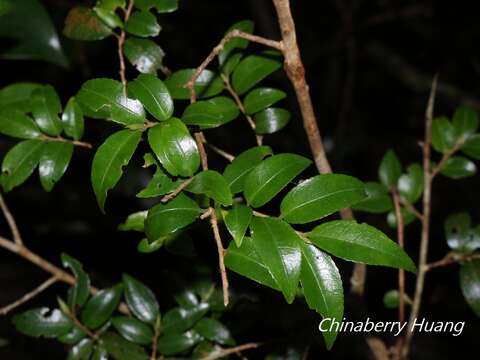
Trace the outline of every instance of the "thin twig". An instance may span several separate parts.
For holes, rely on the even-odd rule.
[[[72,140],[64,138],[60,136],[55,136],[57,137],[50,136],[43,134],[40,138],[48,141],[59,142],[67,143],[71,144],[75,146],[82,147],[90,149],[92,148],[92,144],[85,142],[76,140]]]
[[[461,140],[456,142],[454,146],[443,155],[441,159],[438,163],[432,170],[432,179],[438,175],[440,173],[447,162],[464,144],[464,140]]]
[[[222,149],[218,148],[218,147],[207,142],[206,144],[211,150],[224,158],[230,162],[232,162],[235,158],[235,156],[229,153]]]
[[[123,52],[124,48],[124,45],[126,37],[126,33],[124,29],[122,29],[120,34],[117,38],[118,42],[118,52],[120,67],[119,73],[122,84],[123,84],[124,92],[126,92],[126,88],[127,82],[125,73],[126,71],[125,60]],[[134,1],[130,0],[126,9],[124,19],[124,23],[126,24],[129,18],[134,6]]]
[[[262,345],[261,343],[249,343],[230,348],[220,350],[220,351],[208,356],[202,358],[199,360],[214,360],[226,357],[229,355],[237,353],[243,351],[251,349],[255,349]]]
[[[470,254],[466,255],[462,254],[461,255],[452,253],[450,253],[442,259],[431,263],[427,264],[425,268],[425,271],[429,271],[435,268],[442,267],[461,262],[467,262],[476,260],[480,259],[480,254]]]
[[[219,266],[222,282],[223,293],[223,297],[225,308],[229,303],[229,285],[224,261],[225,251],[222,242],[218,226],[218,221],[215,209],[212,208],[210,215],[210,221],[214,236],[217,248],[219,262]]]
[[[0,309],[0,315],[5,315],[10,312],[10,311],[27,302],[39,294],[44,291],[59,280],[55,276],[54,275],[37,287],[9,305],[5,306]]]
[[[152,350],[150,360],[156,360],[157,358],[157,351],[158,344],[157,346],[158,339],[160,335],[161,331],[161,323],[160,316],[157,316],[157,317],[154,328],[154,335],[152,341]]]
[[[161,198],[161,202],[164,203],[165,203],[169,201],[174,198],[181,192],[192,182],[193,178],[193,177],[182,182],[174,191],[167,194],[163,197]]]
[[[423,215],[416,209],[414,205],[413,205],[402,197],[400,197],[400,203],[404,206],[406,210],[413,214],[421,221],[422,221]]]
[[[1,193],[0,194],[0,208],[10,228],[15,243],[19,245],[23,245],[23,241],[19,230],[15,220],[4,199]]]
[[[400,196],[396,188],[391,192],[395,209],[395,213],[397,229],[397,237],[398,243],[401,249],[404,249],[404,221],[401,209],[400,200]],[[399,301],[398,313],[399,317],[399,322],[403,324],[405,317],[405,296],[404,298],[405,290],[405,273],[403,269],[398,269],[398,283],[400,296]]]
[[[422,226],[418,270],[415,293],[406,332],[405,341],[401,353],[402,358],[407,358],[409,351],[413,334],[413,325],[419,313],[424,286],[425,277],[428,252],[430,223],[431,201],[432,172],[431,165],[431,154],[432,128],[434,104],[438,78],[436,74],[433,80],[425,116],[425,133],[423,147],[423,160],[424,182]]]

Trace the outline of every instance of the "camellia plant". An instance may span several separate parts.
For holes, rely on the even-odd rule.
[[[51,84],[13,83],[0,90],[0,133],[19,140],[3,157],[0,181],[5,194],[20,186],[38,169],[41,187],[48,193],[67,172],[74,150],[92,149],[91,184],[101,212],[108,212],[107,194],[119,183],[127,165],[151,169],[151,180],[135,197],[152,200],[153,207],[134,209],[118,230],[144,233],[136,249],[141,252],[171,251],[175,244],[186,242],[198,222],[208,222],[216,245],[221,286],[202,280],[172,295],[178,306],[161,313],[155,293],[141,281],[123,273],[121,282],[101,290],[93,287],[79,259],[61,253],[62,269],[28,249],[3,198],[0,204],[14,239],[0,238],[0,246],[27,259],[53,276],[25,297],[0,310],[4,315],[60,280],[71,286],[66,294],[59,294],[57,304],[20,313],[12,319],[18,331],[30,336],[53,338],[69,346],[68,359],[107,359],[128,360],[177,358],[202,359],[227,358],[235,353],[259,347],[260,343],[237,344],[222,318],[232,305],[228,275],[232,271],[282,294],[288,304],[302,298],[315,316],[342,321],[344,314],[344,288],[336,262],[338,258],[357,263],[351,283],[359,294],[363,291],[365,264],[391,267],[399,269],[399,289],[386,295],[387,305],[398,306],[402,322],[405,304],[411,301],[405,291],[404,271],[417,273],[417,267],[403,249],[403,228],[418,217],[422,222],[422,240],[416,292],[412,302],[411,320],[418,315],[425,273],[436,266],[461,261],[460,282],[467,301],[478,314],[480,298],[474,288],[478,285],[479,263],[475,252],[480,246],[478,229],[473,227],[468,214],[456,214],[447,219],[445,229],[452,252],[438,263],[427,264],[431,180],[438,174],[456,178],[473,175],[476,165],[465,157],[453,156],[459,150],[476,159],[480,158],[477,114],[466,108],[458,109],[452,120],[440,117],[432,122],[433,93],[427,115],[423,165],[412,164],[404,171],[394,152],[387,152],[379,168],[380,182],[363,182],[349,175],[332,173],[319,133],[298,48],[288,0],[274,0],[283,37],[279,42],[254,35],[254,23],[246,19],[234,24],[200,66],[172,71],[164,63],[165,53],[153,39],[161,30],[157,15],[177,11],[177,0],[100,0],[92,7],[80,6],[72,8],[65,20],[64,35],[77,41],[117,41],[120,79],[95,78],[78,85],[78,93],[60,97]],[[285,106],[286,90],[269,87],[269,76],[283,67],[295,90],[313,159],[264,145],[264,139],[283,129],[292,118]],[[256,145],[231,155],[208,141],[209,135],[232,121],[247,122]],[[349,208],[376,213],[388,213],[387,222],[398,229],[398,244],[373,226],[355,221]],[[96,149],[84,139],[84,129],[94,119],[109,121],[113,132]],[[35,0],[13,1],[0,1],[2,21],[32,6],[42,7]],[[53,46],[37,56],[61,65],[66,61],[63,53]],[[331,349],[338,334],[333,330],[323,332],[326,348]],[[436,163],[430,163],[430,144],[444,156]],[[224,167],[210,167],[210,154],[224,158]],[[399,345],[403,357],[408,355],[411,332]],[[314,164],[320,174],[306,179],[301,175]],[[126,68],[131,65],[139,73],[133,78],[127,78]],[[266,49],[254,53],[247,46],[255,42]],[[272,214],[266,209],[275,198],[280,205]],[[16,53],[26,50],[21,38]],[[423,197],[423,212],[414,206]],[[334,220],[327,217],[340,212],[342,219]],[[132,164],[139,155],[144,161]]]

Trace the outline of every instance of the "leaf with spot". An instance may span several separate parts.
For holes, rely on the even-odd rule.
[[[135,0],[135,6],[140,9],[144,10],[148,10],[152,8],[155,8],[158,13],[169,13],[174,11],[178,9],[178,0]]]
[[[453,250],[457,252],[470,253],[480,248],[480,227],[478,226],[474,228],[472,226],[470,214],[464,212],[453,214],[447,217],[444,226],[445,234],[448,246]]]
[[[126,57],[130,62],[139,72],[143,73],[156,74],[157,71],[163,68],[163,59],[165,55],[164,51],[154,41],[147,39],[143,39],[132,37],[130,37],[125,41],[123,50]]]
[[[39,337],[54,338],[67,333],[71,329],[73,325],[70,319],[58,309],[51,310],[44,307],[45,308],[40,308],[29,310],[19,315],[14,316],[13,323],[18,331],[26,335],[34,337]]]
[[[423,191],[423,181],[424,183],[423,168],[418,164],[411,164],[407,169],[407,174],[402,174],[398,180],[397,188],[399,192],[402,197],[410,203],[413,204],[420,199]]]
[[[444,164],[441,169],[440,173],[445,176],[454,179],[459,179],[472,176],[476,173],[477,169],[475,163],[468,159],[464,157],[458,156],[453,156],[448,159]]]
[[[97,40],[101,40],[111,35],[112,31],[98,16],[92,9],[78,5],[70,10],[66,18],[63,33],[66,37],[76,40],[92,41]]]

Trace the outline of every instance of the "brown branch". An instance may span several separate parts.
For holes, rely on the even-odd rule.
[[[214,236],[217,248],[219,262],[219,266],[222,282],[223,293],[223,297],[225,308],[229,303],[229,285],[224,261],[225,251],[222,242],[218,226],[218,221],[215,209],[211,208],[212,209],[210,215],[210,221]]]
[[[1,193],[0,194],[0,208],[10,228],[13,237],[16,244],[20,245],[24,244],[19,230],[15,220],[6,203]]]
[[[124,48],[124,45],[126,37],[126,33],[124,29],[122,29],[120,34],[117,38],[118,44],[118,53],[120,66],[119,75],[124,88],[124,92],[126,92],[126,88],[127,82],[125,73],[126,71],[125,60],[123,52]],[[134,6],[134,1],[130,0],[126,9],[124,19],[124,23],[126,24],[129,18]]]
[[[425,132],[423,146],[423,160],[424,182],[423,205],[422,227],[419,256],[418,270],[415,293],[406,332],[405,341],[401,353],[402,358],[407,358],[409,351],[413,334],[413,330],[412,326],[418,316],[420,308],[424,285],[428,252],[430,225],[431,201],[432,173],[431,164],[431,150],[432,132],[433,112],[438,78],[436,75],[433,80],[425,116]]]
[[[218,148],[218,147],[207,142],[207,143],[204,144],[212,150],[212,151],[216,153],[230,162],[232,162],[235,158],[235,156],[229,153],[222,149]]]
[[[164,203],[165,203],[169,201],[174,198],[181,192],[192,182],[193,178],[193,177],[182,182],[174,191],[167,194],[163,197],[161,198],[161,202]]]
[[[261,343],[249,343],[230,348],[220,350],[220,351],[208,356],[202,358],[199,360],[214,360],[226,357],[229,355],[239,353],[243,351],[251,349],[255,349],[262,345]]]
[[[54,137],[43,134],[40,138],[49,141],[58,142],[69,143],[75,146],[82,147],[90,149],[92,148],[92,144],[85,142],[76,140],[72,140],[64,138],[60,136]]]
[[[157,350],[158,344],[157,346],[158,339],[161,333],[161,323],[160,316],[158,315],[155,323],[154,330],[154,335],[152,341],[152,350],[150,359],[152,360],[156,360],[157,358],[157,354],[158,348]]]
[[[452,253],[444,257],[443,259],[427,264],[425,268],[425,271],[429,271],[435,268],[442,267],[461,262],[467,262],[476,260],[480,259],[480,254],[470,254],[466,255],[462,254],[461,255]]]
[[[37,287],[9,305],[5,306],[0,309],[0,315],[7,315],[10,311],[27,302],[39,294],[44,291],[56,282],[59,281],[54,275]]]
[[[464,144],[464,140],[459,140],[461,141],[456,142],[454,146],[444,154],[439,162],[432,170],[432,179],[438,175],[438,173],[440,173],[447,162]]]
[[[422,221],[423,215],[416,209],[414,205],[411,204],[411,203],[400,197],[400,202],[406,209],[408,211],[415,215],[420,221]]]
[[[404,221],[403,216],[401,210],[400,200],[400,196],[396,188],[391,191],[392,196],[395,210],[396,223],[397,227],[397,240],[399,245],[401,249],[404,249]],[[403,269],[398,269],[398,283],[400,296],[399,301],[398,314],[400,323],[403,323],[405,318],[405,273]]]

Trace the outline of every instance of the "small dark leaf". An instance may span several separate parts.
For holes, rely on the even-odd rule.
[[[209,340],[223,345],[227,345],[231,346],[235,344],[235,343],[228,328],[217,320],[210,318],[203,318],[195,325],[194,330],[199,334],[205,338]]]
[[[464,157],[458,156],[453,156],[448,159],[442,167],[441,174],[450,178],[455,179],[459,179],[472,176],[476,173],[477,169],[475,164],[471,161]]]
[[[398,158],[393,150],[389,150],[385,155],[382,160],[378,171],[380,180],[388,189],[397,185],[398,180],[402,173],[402,167],[400,162]]]
[[[92,340],[88,339],[83,339],[77,344],[71,348],[67,357],[67,360],[89,360],[91,354],[93,350],[93,344]]]
[[[43,337],[52,338],[63,335],[70,331],[73,325],[70,319],[58,309],[51,310],[47,308],[37,308],[24,312],[23,314],[17,315],[13,318],[13,323],[18,331],[26,335],[34,337]]]
[[[137,36],[144,37],[152,37],[157,36],[160,32],[161,28],[157,21],[156,17],[148,11],[135,11],[130,17],[125,25],[125,29],[130,33]]]
[[[127,340],[141,345],[147,345],[151,344],[154,334],[152,328],[148,325],[135,318],[123,316],[119,317],[112,318],[112,324],[117,331]]]
[[[423,171],[422,167],[418,164],[411,164],[407,169],[407,174],[401,175],[398,181],[397,187],[399,192],[401,196],[411,204],[413,204],[420,199],[423,191],[423,184],[424,180]]]
[[[133,343],[126,340],[120,336],[112,332],[107,332],[101,336],[101,343],[107,352],[113,359],[118,360],[148,360],[149,357],[143,348]]]
[[[480,227],[472,228],[471,223],[471,216],[467,213],[457,213],[449,216],[445,221],[444,228],[448,246],[452,249],[459,252],[471,253],[480,247]]]
[[[433,120],[432,125],[432,145],[435,150],[441,153],[445,153],[449,150],[455,145],[456,139],[456,133],[455,129],[449,119],[445,117],[440,117]]]
[[[181,334],[172,333],[161,336],[158,342],[158,349],[161,354],[168,356],[177,354],[182,352],[192,347],[200,342],[202,338],[199,334],[192,330],[185,333]]]
[[[123,281],[125,289],[125,298],[129,308],[136,317],[141,321],[153,324],[159,315],[159,306],[154,294],[148,287],[136,279],[124,273],[123,277]]]
[[[97,329],[108,321],[117,307],[121,299],[123,288],[120,284],[111,288],[102,290],[90,298],[90,299],[86,304],[81,313],[81,320],[84,325],[92,329]]]
[[[177,307],[169,311],[163,316],[162,323],[162,331],[166,334],[175,333],[179,334],[191,329],[209,310],[209,305],[205,303],[200,303],[198,304],[187,308],[181,307]]]
[[[480,317],[480,260],[476,260],[468,262],[462,264],[460,270],[460,283],[462,291],[466,301],[477,316]]]
[[[75,275],[76,281],[75,285],[71,289],[71,295],[69,299],[69,305],[71,309],[74,309],[75,305],[83,306],[88,298],[90,289],[90,280],[88,275],[83,269],[83,265],[76,259],[62,252],[61,256],[62,266],[70,268],[74,275]]]
[[[455,135],[456,141],[463,142],[476,132],[478,128],[479,123],[477,113],[473,109],[463,106],[458,108],[455,112],[453,116],[452,123],[455,131]]]

